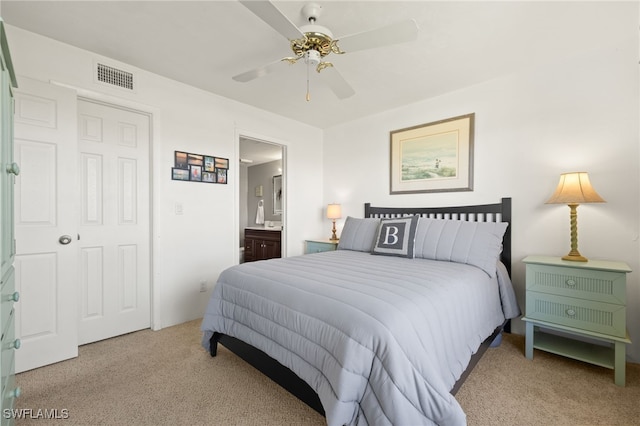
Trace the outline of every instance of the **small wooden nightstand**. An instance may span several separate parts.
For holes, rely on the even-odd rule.
[[[319,239],[315,240],[305,240],[305,254],[315,253],[336,250],[339,241],[337,241],[326,239]]]
[[[620,386],[625,386],[625,362],[626,344],[631,343],[626,328],[626,274],[632,271],[626,263],[594,260],[583,262],[565,261],[558,257],[540,256],[528,256],[523,261],[526,265],[526,313],[523,319],[526,323],[525,356],[532,360],[534,348],[587,362],[614,370],[615,383]],[[586,340],[601,342],[603,345],[565,337],[565,335],[587,338]],[[564,335],[549,333],[553,331],[564,333]]]

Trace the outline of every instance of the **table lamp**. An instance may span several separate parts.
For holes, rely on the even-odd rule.
[[[338,241],[339,239],[336,234],[336,220],[341,218],[341,204],[329,204],[327,208],[327,218],[332,220],[333,222],[332,235],[330,239],[332,241]]]
[[[554,193],[549,200],[545,204],[567,204],[570,209],[571,239],[571,250],[567,255],[562,257],[563,260],[587,262],[589,260],[578,252],[577,233],[577,208],[579,204],[605,202],[592,187],[587,172],[572,172],[561,174],[559,183]]]

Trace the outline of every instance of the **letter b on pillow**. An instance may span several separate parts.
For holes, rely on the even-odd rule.
[[[382,219],[379,225],[372,254],[396,256],[414,258],[414,242],[418,216],[410,216],[410,217],[387,219]]]
[[[382,243],[385,247],[390,248],[398,244],[398,242],[402,243],[399,238],[398,235],[400,231],[398,226],[389,225],[385,227],[385,232],[384,242]],[[404,231],[404,224],[401,224],[403,229]]]

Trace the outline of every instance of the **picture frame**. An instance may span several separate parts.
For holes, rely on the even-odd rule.
[[[473,191],[473,165],[475,112],[390,132],[390,194],[468,191]]]
[[[204,156],[199,154],[196,154],[188,153],[187,161],[189,166],[199,166],[201,169],[204,163]]]
[[[211,172],[206,171],[202,172],[202,182],[211,183],[216,183],[217,181],[215,172]]]
[[[215,170],[215,162],[214,157],[210,156],[204,156],[204,171],[207,172],[214,172]]]
[[[174,167],[176,168],[172,168],[172,180],[190,181],[190,173],[189,169],[180,168],[178,167]]]
[[[228,169],[229,167],[229,160],[226,158],[215,157],[215,168],[218,169]]]
[[[175,168],[184,169],[188,170],[188,153],[180,151],[175,151],[174,154],[174,164]]]
[[[217,168],[216,167],[217,179],[217,183],[223,184],[227,184],[227,169]]]
[[[202,166],[196,165],[190,165],[190,179],[188,180],[195,181],[202,181]]]

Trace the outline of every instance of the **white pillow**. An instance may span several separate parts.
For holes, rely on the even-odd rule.
[[[435,219],[420,217],[417,227],[415,239],[415,257],[428,259],[448,261],[473,265],[483,269],[491,278],[496,276],[496,265],[502,250],[502,239],[509,223],[503,222],[475,222],[456,220]]]

